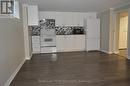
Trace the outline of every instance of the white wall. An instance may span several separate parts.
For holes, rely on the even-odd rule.
[[[128,49],[126,50],[128,50],[127,54],[128,52],[128,57],[126,58],[130,59],[130,7],[128,10],[128,41],[127,46],[128,44]]]
[[[14,19],[2,18],[4,19],[0,19],[0,86],[4,86],[5,83],[5,86],[7,86],[9,79],[11,79],[12,76],[18,67],[24,60],[25,59],[24,52],[24,45],[23,32],[23,28],[22,19],[18,20],[19,19]]]
[[[31,33],[28,26],[28,20],[27,7],[28,5],[27,4],[23,4],[22,9],[23,7],[22,11],[23,9],[23,21],[24,35],[24,40],[25,52],[25,56],[27,60],[30,60],[32,56],[32,46],[31,42],[32,44],[31,39],[32,38]]]
[[[101,24],[100,22],[101,27],[100,25],[101,29],[101,33],[100,38],[101,36],[101,42],[100,47],[101,45],[100,49],[105,52],[109,52],[109,42],[110,36],[109,38],[110,28],[110,10],[109,9],[107,10],[100,13],[99,13]]]

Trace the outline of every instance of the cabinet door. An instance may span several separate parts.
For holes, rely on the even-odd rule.
[[[56,23],[56,26],[63,26],[63,22],[62,15],[58,13],[56,13],[56,21],[55,19]]]
[[[33,53],[40,53],[40,44],[32,44],[32,47]]]
[[[65,12],[62,14],[63,26],[71,26],[71,24],[72,18],[71,20],[72,16],[71,18],[71,13],[67,13]]]
[[[65,38],[64,42],[65,48],[64,46],[65,51],[74,51],[74,46],[75,48],[74,43],[74,35],[66,35]]]
[[[56,36],[56,43],[57,51],[59,52],[63,52],[74,51],[75,50],[74,47],[75,49],[74,42],[74,36],[72,35],[59,35],[61,36]]]
[[[31,5],[27,7],[28,11],[28,24],[29,26],[38,25],[38,19],[39,21],[38,16],[38,9],[37,5]]]
[[[83,26],[83,21],[84,15],[81,13],[79,13],[78,18],[78,24],[79,26]]]
[[[85,35],[77,35],[76,34],[75,39],[74,47],[76,51],[84,51],[85,49]]]
[[[72,16],[72,25],[74,26],[78,26],[78,14],[77,13],[73,13]]]
[[[66,19],[67,17],[66,24],[68,26],[74,26],[73,23],[73,13],[71,12],[67,15]]]
[[[40,36],[32,36],[32,44],[40,44]]]
[[[32,36],[32,47],[33,53],[40,53],[40,36]]]
[[[85,49],[85,35],[66,35],[65,38],[65,47],[64,47],[66,51],[84,51]]]
[[[63,52],[64,50],[64,46],[65,48],[64,44],[65,38],[64,40],[64,35],[60,35],[56,36],[56,47],[58,52]]]
[[[72,19],[72,22],[73,26],[83,26],[83,17],[82,13],[74,13],[71,15],[73,15],[71,19]]]
[[[64,52],[77,51],[84,51],[85,49],[85,35],[76,35],[78,36],[74,35],[62,35],[60,36],[56,36],[56,43],[57,51],[60,52]]]

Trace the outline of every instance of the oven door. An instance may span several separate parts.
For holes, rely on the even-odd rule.
[[[41,46],[44,47],[56,47],[56,37],[52,36],[47,36],[43,35],[42,37],[41,35]]]

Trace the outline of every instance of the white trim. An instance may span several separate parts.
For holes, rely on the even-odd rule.
[[[33,54],[31,52],[31,56],[26,57],[25,59],[27,60],[31,60]]]
[[[130,53],[130,36],[129,38],[130,34],[130,7],[128,10],[128,31],[127,44],[127,59],[130,59],[129,53],[130,55],[129,51]]]
[[[114,54],[119,54],[119,51],[114,51]]]
[[[113,14],[114,18],[113,17],[114,20],[113,21],[115,25],[114,25],[113,29],[114,27],[114,33],[113,37],[114,35],[114,39],[113,46],[114,44],[113,49],[113,53],[115,54],[119,54],[119,46],[118,48],[119,44],[119,41],[118,43],[119,39],[119,25],[118,12],[114,12],[114,16]],[[129,38],[129,34],[128,33],[127,39],[130,39]],[[129,40],[127,40],[128,42],[127,43],[127,47],[128,45]],[[121,11],[123,11],[122,9]],[[127,48],[128,50],[128,47]],[[127,50],[127,52],[128,52],[128,51]]]
[[[28,27],[27,14],[27,7],[28,5],[27,4],[23,4],[22,6],[23,10],[22,9],[23,13],[23,22],[24,20],[23,24],[24,36],[24,45],[25,55],[26,59],[25,57],[26,60],[30,60],[32,56],[30,56],[30,44],[29,39],[30,41],[29,36]]]
[[[130,59],[130,56],[127,56],[127,59]]]
[[[24,59],[28,60],[31,60],[31,57],[27,57]]]
[[[113,53],[108,51],[102,50],[99,51],[109,54],[113,54]]]
[[[13,74],[12,72],[12,74],[5,84],[3,85],[5,86],[9,86],[19,71],[23,65],[26,60],[24,59],[17,68],[14,72]]]

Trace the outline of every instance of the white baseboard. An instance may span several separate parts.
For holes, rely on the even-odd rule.
[[[27,60],[31,60],[31,58],[29,57],[24,58]]]
[[[119,51],[114,51],[114,54],[119,54]]]
[[[108,51],[102,50],[99,51],[109,54],[113,54],[113,53]]]
[[[32,53],[31,56],[26,57],[25,59],[27,60],[31,60],[32,56]]]
[[[126,56],[128,57],[126,58],[130,60],[130,56]]]
[[[4,85],[5,86],[9,86],[19,71],[23,65],[26,60],[24,59],[17,68],[7,81]]]

